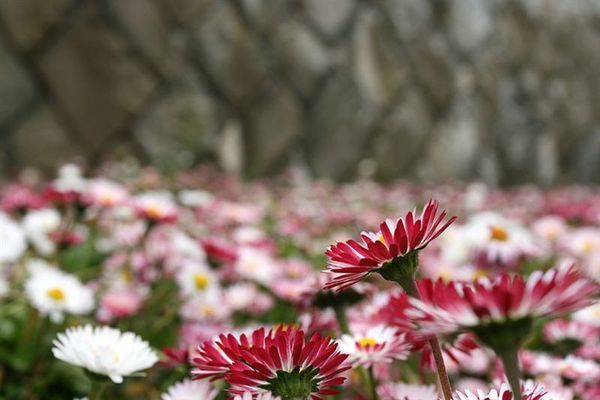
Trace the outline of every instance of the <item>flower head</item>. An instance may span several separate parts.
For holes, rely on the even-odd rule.
[[[382,400],[438,400],[439,398],[435,386],[431,385],[424,385],[400,383],[386,383],[380,387],[378,391]]]
[[[401,333],[395,328],[382,325],[377,325],[370,328],[363,334],[349,335],[351,334],[342,335],[338,341],[339,346],[341,351],[349,355],[349,361],[355,366],[364,366],[368,367],[380,362],[387,363],[395,359],[404,359],[408,356],[411,346],[405,339],[405,334]]]
[[[478,389],[476,394],[467,389],[463,392],[456,392],[452,399],[457,400],[513,400],[513,394],[506,384],[502,384],[499,389],[491,389],[488,393]],[[541,386],[529,381],[522,385],[522,400],[554,400],[548,393],[547,394]]]
[[[62,322],[65,314],[81,315],[86,314],[92,311],[94,307],[94,300],[93,291],[89,288],[85,286],[74,276],[63,272],[39,260],[32,260],[29,264],[29,270],[31,275],[25,283],[25,292],[27,297],[34,307],[43,315],[48,315],[53,322],[58,323]]]
[[[218,394],[218,390],[209,382],[205,381],[194,381],[186,379],[169,387],[166,393],[162,394],[161,400],[192,400],[194,399],[211,400],[215,399]]]
[[[338,392],[332,387],[342,384],[346,378],[340,375],[351,367],[345,363],[347,355],[341,353],[334,341],[315,333],[307,342],[303,331],[296,329],[278,330],[272,338],[267,338],[264,348],[256,347],[242,350],[243,358],[235,361],[227,375],[227,379],[232,386],[230,390],[233,394],[248,391],[258,394],[269,391],[284,398],[310,398],[314,400],[319,400],[322,396],[335,394]]]
[[[54,346],[52,350],[55,357],[73,365],[82,367],[93,373],[108,376],[114,383],[121,383],[124,376],[128,376],[151,367],[158,361],[158,357],[146,342],[132,332],[122,332],[116,329],[108,327],[94,327],[88,325],[69,328],[66,332],[58,334],[57,339],[53,341]]]
[[[325,289],[335,288],[341,290],[356,283],[372,272],[384,273],[383,267],[398,268],[402,266],[390,265],[392,261],[396,261],[424,248],[444,231],[457,217],[453,217],[442,224],[446,215],[446,210],[437,215],[439,205],[437,201],[429,200],[419,217],[415,210],[408,212],[404,218],[400,218],[395,221],[387,220],[381,224],[379,232],[363,232],[361,235],[363,243],[352,240],[337,243],[329,247],[325,254],[329,257],[328,268],[325,272],[333,275],[332,280],[326,284]]]
[[[405,312],[420,325],[422,329],[430,333],[441,333],[492,325],[499,325],[510,322],[573,311],[590,303],[593,294],[599,289],[594,283],[583,277],[571,266],[542,271],[536,271],[526,279],[520,276],[514,276],[504,273],[491,280],[481,279],[472,283],[461,283],[424,280],[420,282],[420,291],[422,299],[410,299],[413,307]]]

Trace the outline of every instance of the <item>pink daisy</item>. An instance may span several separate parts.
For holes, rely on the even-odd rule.
[[[332,280],[325,285],[325,289],[335,288],[341,290],[356,283],[372,272],[384,272],[379,270],[388,263],[412,254],[424,248],[444,231],[457,217],[453,217],[441,224],[446,216],[446,210],[437,215],[439,205],[437,201],[429,200],[419,217],[415,210],[408,212],[404,218],[399,218],[395,222],[389,219],[381,224],[379,232],[363,232],[361,235],[363,243],[352,240],[337,243],[329,247],[325,254],[329,257],[328,266],[325,272],[332,275]]]
[[[346,380],[341,374],[351,366],[345,362],[348,356],[340,352],[336,343],[331,339],[315,334],[307,340],[303,331],[295,328],[284,330],[280,328],[265,338],[265,346],[259,346],[240,349],[241,356],[234,361],[226,375],[226,379],[231,385],[230,392],[236,396],[248,392],[254,395],[259,395],[269,391],[278,396],[294,399],[299,398],[315,400],[322,400],[324,396],[339,393],[333,387],[341,384]]]

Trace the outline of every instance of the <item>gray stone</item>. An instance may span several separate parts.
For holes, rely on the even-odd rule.
[[[178,24],[182,24],[186,26],[194,24],[211,6],[212,4],[222,0],[154,0],[154,3],[161,9],[161,13],[168,19],[173,22]]]
[[[389,13],[389,17],[395,28],[398,36],[401,40],[408,41],[413,39],[420,35],[425,34],[431,29],[432,19],[432,10],[429,2],[421,0],[385,0],[382,2],[385,12]]]
[[[250,111],[249,130],[245,133],[246,143],[246,158],[247,174],[251,176],[263,174],[274,171],[276,167],[281,167],[300,136],[302,125],[302,115],[299,104],[291,92],[275,85],[263,98],[263,101],[259,102]]]
[[[289,72],[291,78],[296,86],[305,93],[311,92],[316,82],[317,78],[333,65],[334,61],[323,45],[314,36],[310,31],[299,23],[295,22],[282,25],[277,31],[274,42],[277,52],[283,64]]]
[[[450,3],[448,18],[449,30],[452,38],[457,46],[463,51],[470,52],[478,48],[487,38],[490,34],[493,28],[490,8],[491,2],[476,0],[455,0]]]
[[[164,168],[172,169],[179,168],[187,168],[216,151],[216,138],[219,128],[218,112],[213,101],[198,89],[197,91],[177,91],[163,99],[148,111],[147,115],[136,128],[134,133],[145,150],[152,162]]]
[[[422,153],[424,145],[432,130],[432,113],[425,99],[418,89],[413,87],[406,90],[406,96],[397,103],[383,122],[374,141],[372,159],[377,160],[379,178],[392,179],[402,173],[410,172]]]
[[[123,127],[131,117],[142,108],[156,87],[156,81],[150,72],[130,56],[126,43],[95,13],[93,8],[87,10],[77,23],[41,60],[41,68],[51,90],[66,114],[80,133],[87,146],[94,149],[102,145],[106,138]]]
[[[355,0],[304,0],[304,7],[309,18],[313,21],[320,33],[328,37],[333,37],[339,33],[345,26],[350,18],[355,4]]]
[[[362,97],[373,102],[379,107],[383,107],[395,93],[399,86],[407,80],[406,60],[401,59],[402,50],[396,46],[390,32],[386,30],[376,13],[362,13],[354,31],[352,53],[354,57],[353,64],[354,77]]]
[[[349,178],[355,175],[359,161],[364,157],[365,148],[368,148],[368,140],[370,133],[370,129],[376,116],[377,110],[360,96],[360,92],[350,74],[345,72],[336,74],[327,84],[319,98],[314,105],[312,114],[308,122],[305,141],[307,148],[307,158],[314,175],[335,178]]]
[[[11,55],[6,50],[0,40],[0,126],[5,123],[22,107],[34,98],[35,94],[35,89],[32,81],[25,71]]]
[[[202,21],[198,22],[194,34],[194,50],[198,52],[197,59],[204,64],[213,79],[227,95],[230,100],[238,104],[247,106],[253,102],[253,97],[267,78],[267,70],[266,59],[262,54],[252,34],[246,30],[233,9],[224,2],[216,2]]]
[[[163,19],[159,8],[146,0],[110,0],[110,4],[118,18],[124,30],[130,35],[131,39],[140,50],[154,66],[157,69],[163,73],[167,73],[171,68],[171,58],[169,55],[169,42],[167,32],[167,27]]]
[[[67,135],[61,126],[52,110],[45,105],[35,113],[13,132],[12,140],[13,142],[12,146],[13,158],[17,160],[17,164],[24,167],[37,167],[45,169],[50,169],[54,167],[58,161],[63,161],[70,160],[74,157],[81,154],[79,150]]]
[[[478,162],[478,156],[482,145],[478,118],[479,110],[476,104],[466,99],[460,98],[455,101],[448,116],[440,122],[433,137],[428,141],[429,147],[425,153],[426,155],[421,162],[421,169],[428,168],[428,173],[437,179],[444,180],[455,178],[466,180],[478,177],[479,172],[476,167]]]
[[[53,0],[49,1],[31,0],[2,0],[0,3],[0,19],[16,44],[25,49],[29,49],[39,43],[48,29],[56,24],[60,20],[71,1],[69,0]]]

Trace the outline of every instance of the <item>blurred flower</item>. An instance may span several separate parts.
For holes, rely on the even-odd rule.
[[[99,178],[90,180],[82,195],[82,201],[87,204],[102,208],[110,208],[124,203],[128,199],[129,195],[126,189],[121,185],[116,182],[102,178]]]
[[[467,389],[463,392],[458,392],[453,396],[454,400],[513,400],[513,395],[509,388],[506,384],[502,384],[499,390],[492,389],[488,392],[478,390],[476,394]],[[556,399],[547,394],[541,386],[529,383],[526,383],[522,388],[522,396],[523,400],[559,400],[561,399]]]
[[[84,368],[91,372],[101,375],[106,375],[115,383],[123,383],[123,377],[129,376],[151,367],[158,361],[158,357],[150,347],[148,343],[132,332],[122,332],[116,329],[108,327],[92,327],[90,324],[67,329],[65,333],[59,333],[53,343],[54,345],[52,351],[55,357],[70,364]]]
[[[541,316],[549,316],[578,309],[588,304],[598,288],[595,284],[581,276],[573,267],[564,266],[544,272],[536,271],[528,278],[503,274],[491,280],[481,279],[473,283],[445,282],[425,280],[421,282],[419,287],[422,299],[410,299],[413,307],[406,312],[412,318],[427,332],[452,332],[462,328],[472,328]]]
[[[366,330],[365,334],[347,334],[343,335],[337,340],[340,351],[349,355],[348,361],[352,363],[354,367],[361,366],[370,367],[378,363],[389,363],[396,359],[401,360],[406,359],[410,352],[410,345],[405,339],[405,335],[399,332],[396,328],[388,327],[381,325],[376,325]]]
[[[24,233],[20,226],[4,213],[0,212],[0,266],[3,264],[13,263],[17,261],[25,251],[27,247],[27,245]]]
[[[162,222],[169,223],[174,222],[177,218],[178,211],[177,206],[172,199],[170,193],[166,192],[157,192],[148,192],[138,195],[133,198],[133,205],[139,216],[154,222]]]
[[[436,387],[432,385],[424,385],[400,383],[385,383],[379,387],[378,392],[382,400],[437,400],[439,399]]]
[[[103,295],[100,302],[100,308],[97,313],[98,319],[102,321],[110,321],[115,318],[121,318],[131,316],[136,314],[142,305],[142,298],[136,291],[129,289],[113,289]]]
[[[186,379],[169,387],[166,393],[162,394],[161,400],[214,400],[218,394],[218,390],[210,383],[206,381],[193,381]]]
[[[61,215],[56,209],[41,209],[37,210],[31,211],[24,216],[22,223],[23,228],[28,239],[33,245],[37,252],[41,255],[48,255],[55,251],[55,243],[50,236],[54,232],[59,229],[61,222]]]
[[[272,396],[274,395],[270,392],[263,393],[256,395],[255,395],[251,392],[244,392],[242,395],[238,394],[233,397],[232,400],[281,400],[281,397],[277,396]]]
[[[25,283],[25,294],[34,307],[43,315],[49,315],[51,320],[56,323],[62,322],[65,314],[82,315],[93,311],[94,303],[93,291],[85,286],[74,276],[63,272],[39,260],[31,260],[28,266],[30,276]]]

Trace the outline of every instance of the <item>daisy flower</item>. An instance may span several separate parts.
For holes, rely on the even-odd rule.
[[[478,389],[476,394],[467,389],[463,392],[457,392],[453,397],[454,400],[513,400],[513,394],[506,384],[502,384],[499,390],[493,389],[487,392]],[[555,400],[548,395],[543,388],[539,385],[534,384],[530,382],[528,382],[522,385],[522,400]]]
[[[381,385],[378,392],[382,400],[438,400],[439,398],[435,386],[431,385],[424,385],[400,383],[386,383],[388,384]]]
[[[17,261],[26,250],[27,246],[25,235],[21,227],[4,213],[0,212],[0,244],[0,265],[7,263],[12,263]]]
[[[183,264],[181,268],[176,274],[176,280],[180,288],[181,292],[185,296],[189,296],[206,293],[219,288],[218,278],[202,261],[186,260]]]
[[[424,331],[431,333],[447,333],[463,329],[474,329],[477,333],[477,328],[488,326],[495,327],[513,321],[527,320],[534,317],[549,316],[576,310],[589,304],[593,295],[597,292],[598,288],[595,284],[579,274],[574,267],[562,267],[545,271],[535,271],[526,279],[520,276],[514,276],[504,273],[491,280],[484,278],[472,283],[464,283],[424,280],[420,282],[419,289],[422,299],[410,298],[413,307],[406,311],[407,315],[419,324]]]
[[[55,244],[51,237],[52,233],[58,230],[61,224],[61,214],[55,209],[46,208],[46,209],[33,210],[26,214],[22,221],[23,229],[28,239],[33,245],[36,251],[42,255],[48,255],[55,251]]]
[[[65,333],[59,333],[53,343],[54,345],[52,351],[55,357],[70,364],[84,368],[93,373],[107,376],[115,383],[122,383],[125,376],[129,376],[151,367],[158,361],[158,357],[150,347],[148,343],[132,332],[122,332],[116,329],[108,327],[94,327],[88,325],[69,328]]]
[[[266,337],[273,335],[273,331],[266,332],[263,327],[254,331],[249,336],[243,333],[239,335],[229,334],[226,335],[222,334],[214,341],[206,341],[195,349],[190,356],[191,362],[194,367],[191,372],[194,379],[202,379],[206,378],[215,379],[222,379],[228,371],[233,362],[241,356],[241,350],[250,347],[264,347],[265,343]]]
[[[405,335],[400,333],[397,328],[389,327],[382,325],[377,325],[370,328],[363,334],[356,334],[352,335],[348,334],[343,335],[337,340],[340,351],[349,355],[348,360],[352,363],[354,367],[361,366],[370,367],[377,363],[388,363],[396,359],[403,360],[409,355],[411,346],[405,339]]]
[[[321,400],[323,396],[339,393],[332,387],[342,384],[346,378],[341,374],[351,367],[344,362],[348,356],[340,352],[336,343],[330,338],[325,338],[317,334],[312,335],[307,341],[303,331],[293,328],[276,330],[271,336],[266,337],[264,347],[251,347],[241,349],[241,357],[235,360],[226,375],[226,379],[231,384],[230,392],[235,395],[249,392],[254,395],[259,395],[269,391],[283,398]]]
[[[527,256],[539,252],[531,234],[526,228],[516,221],[507,218],[499,214],[491,212],[482,213],[474,215],[464,227],[466,231],[466,239],[473,247],[478,263],[484,266],[514,266],[518,261]]]
[[[560,319],[558,320],[552,321],[543,326],[543,334],[545,341],[552,344],[563,341],[573,341],[578,344],[587,343],[596,343],[598,339],[599,329],[593,326],[583,322]]]
[[[55,323],[63,322],[64,314],[82,315],[92,311],[94,307],[94,298],[93,291],[89,288],[85,286],[74,276],[63,272],[39,260],[31,260],[28,266],[30,276],[25,283],[24,287],[26,296],[34,307],[43,315],[49,315],[51,320]]]
[[[600,328],[600,301],[597,302],[576,312],[572,316],[574,320],[586,323],[595,327]]]
[[[151,221],[156,222],[163,222],[167,223],[174,222],[177,218],[178,211],[177,206],[171,197],[170,193],[162,192],[147,192],[136,196],[133,200],[133,205],[138,215]]]
[[[437,201],[429,200],[419,217],[415,210],[408,212],[404,218],[400,218],[394,221],[388,219],[380,225],[380,232],[365,232],[361,234],[362,244],[354,240],[339,242],[330,246],[325,253],[329,259],[327,268],[325,272],[332,275],[332,280],[323,288],[341,290],[358,282],[372,272],[379,272],[387,279],[395,280],[397,274],[413,273],[416,266],[416,254],[444,231],[457,217],[453,217],[442,224],[446,215],[446,210],[437,215],[439,205]],[[405,267],[412,271],[402,271]],[[410,262],[410,267],[404,264]]]
[[[162,394],[161,400],[194,400],[198,399],[207,400],[211,400],[215,399],[219,392],[212,384],[206,381],[194,381],[186,379],[169,387],[166,393]]]
[[[123,203],[128,199],[129,195],[126,189],[121,185],[116,182],[102,178],[98,178],[96,179],[90,180],[82,195],[83,202],[102,208],[109,208]]]

